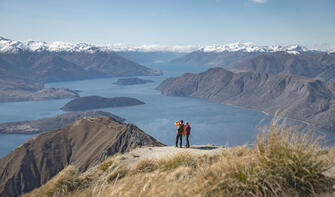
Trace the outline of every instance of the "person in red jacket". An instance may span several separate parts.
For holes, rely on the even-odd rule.
[[[186,122],[185,128],[186,132],[186,148],[189,148],[190,146],[189,139],[191,128],[189,124],[189,122]]]
[[[179,120],[181,121],[177,121],[173,124],[175,124],[176,127],[177,125],[177,129],[176,134],[177,132],[176,141],[176,147],[178,147],[178,141],[180,138],[180,148],[182,148],[182,136],[184,135],[185,131],[185,127],[183,123],[183,120]]]

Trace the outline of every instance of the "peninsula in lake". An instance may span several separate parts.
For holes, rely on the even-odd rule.
[[[0,124],[0,133],[13,134],[24,134],[39,133],[53,130],[61,128],[70,124],[85,117],[90,117],[103,116],[112,117],[116,120],[122,122],[126,120],[109,112],[97,111],[89,111],[87,112],[70,112],[55,116],[45,118],[37,120],[25,121],[14,122],[4,123]]]
[[[62,107],[61,109],[65,111],[82,111],[92,109],[104,108],[117,107],[122,107],[145,104],[145,103],[137,99],[128,97],[120,97],[106,98],[98,96],[85,96],[87,97],[82,97],[74,99],[69,102]]]

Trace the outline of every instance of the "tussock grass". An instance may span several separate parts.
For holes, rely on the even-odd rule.
[[[98,169],[102,171],[107,171],[110,166],[115,166],[115,162],[114,158],[110,157],[108,158],[104,161],[98,166]]]
[[[247,147],[241,146],[223,149],[215,154],[196,155],[185,151],[163,159],[147,159],[139,161],[136,166],[132,167],[125,165],[124,161],[118,161],[114,158],[109,158],[88,173],[78,176],[75,170],[65,170],[64,175],[52,182],[50,187],[37,194],[47,194],[52,197],[62,194],[66,196],[150,196],[204,196],[208,197],[221,196],[239,196],[243,197],[250,196],[276,196],[280,197],[289,196],[313,196],[326,193],[331,194],[334,185],[335,171],[335,148],[329,149],[320,147],[319,139],[308,133],[303,133],[286,127],[275,121],[258,136],[254,147]]]
[[[332,184],[330,178],[323,175],[332,165],[326,160],[320,158],[322,149],[319,143],[319,139],[314,137],[309,133],[304,133],[298,132],[280,125],[275,121],[270,127],[258,135],[255,148],[250,156],[240,157],[230,154],[230,156],[226,155],[227,161],[220,161],[218,166],[207,173],[204,177],[208,181],[207,190],[204,196],[299,196],[310,196],[327,191],[331,191]],[[241,155],[239,150],[236,155]]]
[[[310,133],[303,133],[292,130],[279,125],[278,123],[274,122],[268,130],[259,135],[257,142],[257,150],[258,152],[257,157],[259,161],[259,167],[264,175],[264,179],[268,179],[280,186],[282,191],[292,191],[300,196],[310,196],[330,189],[330,179],[326,177],[322,174],[330,169],[331,165],[327,160],[319,159],[322,151],[319,138],[314,136]]]
[[[79,178],[77,169],[73,166],[69,166],[62,170],[57,176],[52,179],[46,184],[41,187],[41,188],[33,190],[33,191],[28,194],[24,195],[26,197],[32,197],[37,196],[50,197],[52,196],[57,197],[64,196],[64,195],[77,189],[79,186],[84,184],[83,180]]]
[[[137,173],[149,173],[154,171],[159,168],[159,164],[158,164],[157,160],[151,159],[143,159],[145,160],[140,160],[136,166],[134,170],[135,175]]]
[[[108,174],[107,178],[109,182],[111,182],[115,180],[121,179],[125,177],[129,171],[129,169],[120,167],[116,168],[112,171],[112,172]]]

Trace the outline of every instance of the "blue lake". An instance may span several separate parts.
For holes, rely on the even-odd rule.
[[[257,111],[219,104],[200,99],[188,97],[170,97],[162,95],[155,88],[160,82],[168,77],[174,76],[178,76],[186,72],[197,73],[208,69],[204,67],[173,65],[150,65],[161,69],[165,76],[147,77],[140,78],[154,80],[155,82],[142,85],[124,86],[120,86],[112,84],[119,78],[111,78],[87,80],[53,83],[46,84],[46,87],[64,87],[80,91],[80,96],[97,95],[106,97],[123,96],[133,97],[145,101],[145,105],[117,108],[107,108],[98,110],[110,112],[127,119],[127,122],[136,124],[141,129],[167,145],[174,145],[176,127],[172,124],[177,120],[185,120],[190,122],[192,129],[190,140],[191,144],[210,144],[232,146],[246,144],[252,144],[259,128],[272,119],[266,115]],[[71,99],[62,99],[60,100],[34,101],[9,103],[0,103],[0,122],[5,122],[37,119],[64,113],[60,108]],[[8,153],[16,147],[35,135],[26,135],[12,134],[10,135],[0,135],[0,158]],[[330,138],[335,139],[334,134],[328,132]]]

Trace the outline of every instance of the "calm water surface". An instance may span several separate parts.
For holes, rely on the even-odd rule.
[[[175,133],[176,127],[172,124],[177,120],[183,119],[190,122],[192,129],[190,140],[192,144],[210,144],[232,146],[246,144],[252,144],[259,127],[270,121],[271,118],[260,112],[214,103],[201,99],[186,97],[170,97],[162,95],[154,88],[163,80],[168,77],[174,76],[178,76],[186,72],[199,73],[207,68],[192,66],[170,65],[152,65],[152,67],[159,68],[164,71],[164,76],[152,77],[141,77],[141,78],[154,80],[155,82],[142,85],[126,86],[112,85],[119,78],[112,78],[52,83],[46,85],[46,87],[64,87],[80,91],[80,96],[97,95],[106,97],[121,96],[125,96],[137,98],[145,102],[145,105],[117,108],[106,108],[101,110],[113,113],[127,119],[127,122],[136,124],[140,128],[162,142],[168,145],[174,145],[175,141]],[[38,119],[63,113],[59,108],[69,101],[69,99],[62,99],[60,100],[37,101],[10,103],[0,103],[0,122],[3,122]],[[16,147],[35,135],[23,135],[13,134],[11,135],[0,135],[0,158],[8,153]],[[334,135],[330,136],[335,139]]]

